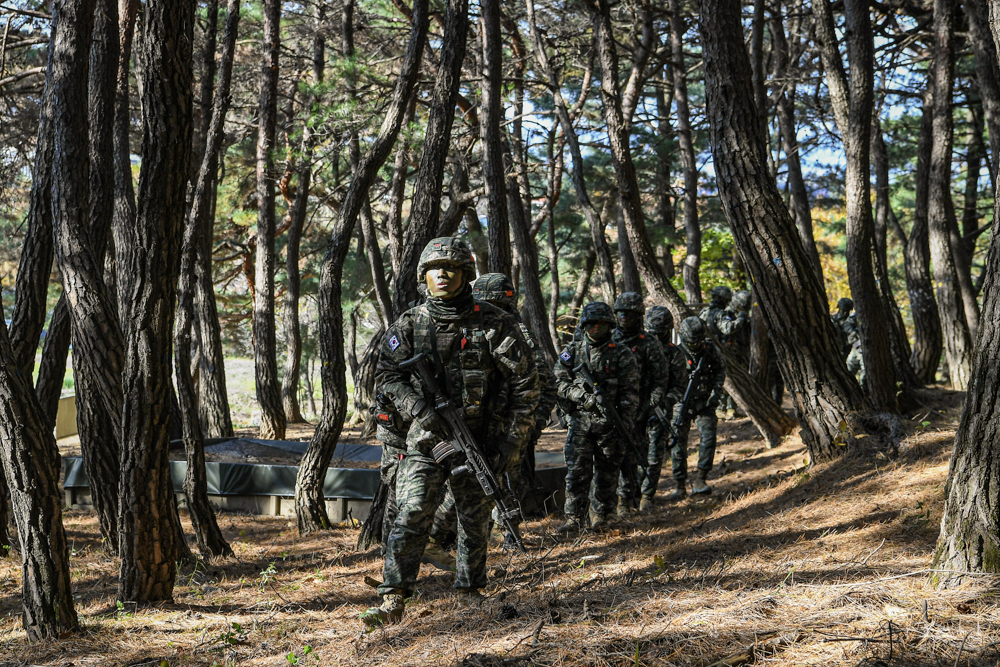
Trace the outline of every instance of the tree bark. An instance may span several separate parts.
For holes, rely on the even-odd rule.
[[[282,385],[282,396],[284,411],[289,422],[304,422],[298,399],[302,348],[299,315],[299,300],[301,288],[301,278],[299,266],[301,238],[305,224],[311,184],[313,152],[315,144],[312,116],[317,99],[316,93],[311,91],[308,98],[306,120],[301,141],[301,153],[298,171],[298,185],[290,217],[286,248],[286,287],[284,307],[284,315],[287,344],[286,360]],[[313,87],[319,87],[323,84],[325,64],[325,40],[323,29],[325,10],[323,4],[317,3],[315,11],[313,45]]]
[[[809,197],[801,167],[800,151],[794,114],[796,89],[795,79],[789,75],[790,50],[785,33],[780,0],[778,0],[771,14],[771,32],[773,44],[775,85],[780,87],[775,90],[775,110],[782,141],[782,149],[785,154],[787,177],[792,212],[804,247],[820,278],[820,284],[824,284],[822,268],[814,236]]]
[[[323,410],[320,422],[301,461],[296,481],[295,498],[297,522],[300,533],[304,534],[332,527],[326,512],[323,488],[326,471],[342,429],[347,407],[346,366],[344,355],[343,316],[341,298],[343,263],[350,245],[354,225],[368,196],[368,190],[390,153],[398,135],[418,77],[421,55],[425,45],[428,25],[427,0],[416,0],[413,7],[411,35],[389,107],[378,135],[358,165],[332,231],[321,269],[319,292],[319,308],[321,367],[323,387]]]
[[[197,395],[191,376],[192,321],[194,316],[195,266],[205,226],[210,224],[211,195],[223,138],[223,126],[229,103],[229,95],[240,10],[240,0],[229,0],[228,5],[218,83],[208,125],[204,135],[204,148],[191,206],[184,230],[177,294],[177,318],[174,347],[177,388],[182,435],[188,464],[184,482],[187,504],[200,553],[208,557],[232,555],[232,549],[223,536],[208,498],[205,466],[204,437],[198,414]]]
[[[698,220],[697,199],[698,173],[692,133],[687,85],[687,76],[683,48],[683,36],[686,31],[679,0],[669,0],[672,61],[671,65],[674,75],[674,91],[677,113],[677,134],[683,163],[684,177],[684,223],[686,239],[686,254],[683,269],[683,279],[687,303],[692,304],[700,303],[702,299],[699,270],[701,258],[701,232]]]
[[[552,128],[549,132],[547,145],[548,149],[548,169],[546,205],[547,235],[547,250],[550,274],[550,295],[548,325],[550,338],[554,349],[560,349],[561,342],[557,329],[557,324],[560,296],[560,273],[558,263],[558,250],[556,242],[555,215],[554,215],[557,193],[561,191],[562,157],[563,142],[558,142],[558,149],[556,139],[558,132],[558,125]]]
[[[597,254],[593,247],[590,247],[579,273],[573,297],[569,305],[568,314],[571,317],[577,317],[589,292],[589,287],[591,279],[597,260]]]
[[[386,227],[388,234],[388,245],[394,283],[398,279],[402,259],[403,241],[402,213],[408,169],[410,164],[410,142],[406,129],[412,121],[415,111],[416,97],[410,99],[402,127],[403,136],[395,155],[392,181],[390,187],[390,198],[386,222]]]
[[[813,9],[831,103],[847,156],[845,183],[847,216],[846,249],[849,282],[856,310],[867,378],[864,389],[869,401],[876,410],[896,411],[896,374],[889,344],[889,322],[879,296],[874,263],[874,224],[871,205],[870,144],[872,115],[874,108],[874,44],[868,3],[861,0],[846,0],[844,5],[849,71],[845,73],[836,36],[832,8],[829,0],[814,0]]]
[[[845,450],[840,445],[855,440],[853,428],[863,427],[867,416],[859,388],[842,360],[839,339],[828,316],[823,290],[799,239],[797,229],[769,173],[753,93],[749,61],[743,40],[738,0],[700,0],[701,28],[706,70],[706,95],[711,131],[711,142],[723,205],[741,255],[752,280],[774,342],[785,382],[789,385],[802,436],[814,461],[832,459]],[[846,434],[840,424],[847,424]]]
[[[673,96],[673,73],[669,62],[664,68],[664,75],[661,85],[655,87],[655,95],[658,119],[657,126],[657,220],[663,230],[664,244],[660,247],[661,263],[668,278],[672,278],[676,271],[673,260],[674,244],[676,240],[676,211],[675,207],[676,193],[672,186],[672,161],[670,151],[670,143],[674,134],[674,129],[670,121],[670,109]]]
[[[481,61],[480,126],[483,182],[487,201],[487,232],[489,243],[489,271],[511,276],[512,258],[510,231],[513,220],[508,213],[507,190],[504,160],[504,141],[502,124],[503,46],[501,33],[499,0],[481,0],[480,5],[480,40],[482,47]]]
[[[951,111],[954,67],[952,49],[953,27],[953,6],[946,0],[934,0],[934,18],[936,41],[934,62],[932,66],[934,83],[931,160],[930,159],[928,214],[929,244],[945,351],[952,387],[957,390],[965,390],[971,374],[973,344],[952,251],[950,233],[954,218],[954,209],[950,190],[953,122]]]
[[[967,34],[975,57],[976,80],[983,103],[983,107],[989,132],[991,158],[990,163],[990,172],[996,186],[997,169],[1000,162],[1000,63],[998,63],[998,51],[990,31],[990,0],[963,0],[963,4],[968,21],[969,27]]]
[[[55,427],[57,411],[64,378],[71,335],[71,320],[65,295],[63,293],[58,300],[53,312],[45,340],[36,387],[36,393],[42,412],[42,417],[50,431]]]
[[[872,124],[872,163],[876,179],[875,195],[876,203],[874,260],[878,278],[877,284],[882,306],[887,315],[889,342],[892,360],[896,373],[902,384],[899,391],[900,397],[908,401],[910,397],[903,395],[923,385],[914,371],[910,361],[912,353],[906,333],[904,323],[893,293],[888,271],[887,248],[887,232],[891,215],[888,152],[882,135],[880,123],[876,117]]]
[[[129,134],[132,120],[130,104],[129,74],[131,65],[135,26],[140,0],[120,0],[119,9],[119,28],[120,42],[115,97],[114,126],[114,207],[113,227],[114,231],[132,223],[136,214],[136,209],[129,141]],[[116,297],[119,307],[118,312],[124,312],[121,302],[122,293],[118,291]]]
[[[121,374],[124,364],[122,339],[114,305],[103,279],[103,249],[107,236],[99,231],[100,222],[89,219],[88,81],[89,47],[94,21],[95,0],[59,4],[62,30],[57,30],[53,56],[53,112],[54,149],[52,195],[55,252],[71,314],[78,417],[81,447],[106,548],[113,552],[117,543],[118,429],[122,403]]]
[[[561,92],[561,87],[555,70],[550,62],[537,25],[533,0],[526,0],[527,15],[531,32],[534,53],[536,60],[545,74],[549,90],[553,97],[557,117],[569,146],[573,165],[572,178],[578,201],[591,232],[591,237],[600,267],[605,300],[610,303],[614,302],[616,295],[616,284],[614,267],[609,247],[604,232],[604,224],[590,199],[586,185],[583,159],[578,136],[573,125],[573,119],[566,101]],[[578,102],[584,100],[587,90],[585,85],[581,91]]]
[[[61,515],[62,495],[59,483],[60,458],[52,430],[45,424],[39,404],[18,370],[5,325],[0,325],[0,454],[7,484],[13,491],[13,511],[17,525],[22,559],[22,621],[29,641],[63,638],[79,627],[71,587],[69,551]],[[54,8],[54,23],[79,14],[64,11],[66,6],[58,3]]]
[[[122,425],[120,540],[121,563],[118,600],[140,603],[171,599],[176,571],[178,523],[175,498],[168,464],[172,327],[174,323],[174,297],[179,271],[181,233],[184,226],[186,184],[191,151],[193,93],[192,54],[194,4],[183,0],[148,0],[144,14],[142,56],[142,117],[144,132],[136,223],[115,231],[118,254],[123,282],[128,310],[123,312],[127,348]]]
[[[433,92],[415,190],[411,203],[407,239],[403,246],[399,271],[393,296],[393,312],[402,313],[410,302],[417,299],[416,281],[409,278],[416,276],[420,252],[438,229],[444,168],[447,158],[465,52],[468,23],[468,0],[448,0],[447,5],[439,71]],[[393,133],[393,140],[398,132],[398,126]]]
[[[257,402],[261,411],[260,437],[266,439],[283,439],[285,432],[286,422],[281,399],[281,390],[277,372],[274,312],[275,224],[275,133],[277,110],[277,94],[281,4],[279,0],[265,0],[263,11],[263,57],[259,111],[259,128],[257,146],[257,186],[258,214],[257,219],[253,329],[253,338]]]

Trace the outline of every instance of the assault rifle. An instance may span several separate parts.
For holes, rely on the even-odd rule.
[[[445,422],[449,431],[449,440],[434,447],[433,454],[436,461],[442,463],[453,455],[459,453],[464,454],[465,462],[452,470],[453,476],[470,472],[474,473],[485,494],[493,500],[497,510],[498,522],[502,524],[508,535],[512,535],[517,549],[522,553],[527,553],[524,544],[512,519],[521,515],[521,509],[516,499],[505,491],[465,421],[464,412],[442,389],[425,353],[419,353],[398,365],[400,370],[413,370],[420,379],[425,391],[433,400],[435,409]]]
[[[598,405],[605,416],[612,424],[615,429],[635,454],[637,465],[642,465],[648,455],[641,447],[627,427],[611,400],[608,400],[607,394],[593,376],[586,364],[582,363],[573,369],[574,373],[579,375],[584,381],[585,388],[595,397]],[[628,465],[629,482],[635,482],[637,475],[637,470]]]
[[[654,413],[662,425],[667,428],[671,435],[671,439],[668,443],[666,451],[671,451],[680,435],[680,431],[686,416],[688,405],[690,401],[692,391],[702,367],[705,355],[702,355],[694,369],[690,374],[688,383],[677,413],[677,417],[672,424],[660,406],[654,407]]]

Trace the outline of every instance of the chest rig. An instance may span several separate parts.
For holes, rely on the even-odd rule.
[[[415,350],[429,353],[436,377],[444,390],[454,402],[461,401],[467,419],[477,419],[482,416],[489,392],[488,380],[495,367],[490,348],[490,339],[481,305],[477,303],[473,308],[473,316],[464,320],[459,324],[472,326],[458,326],[457,331],[441,332],[427,309],[419,309],[415,315],[414,342]]]

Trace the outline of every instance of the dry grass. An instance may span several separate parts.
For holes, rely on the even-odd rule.
[[[73,574],[84,631],[69,640],[27,646],[19,625],[19,567],[11,559],[0,563],[0,664],[67,665],[261,665],[530,665],[872,665],[995,665],[1000,658],[1000,609],[991,578],[978,577],[953,590],[937,590],[928,583],[958,402],[954,395],[925,395],[925,401],[939,412],[915,418],[932,423],[907,439],[898,459],[851,459],[805,469],[803,447],[795,436],[773,451],[751,437],[745,421],[722,424],[714,496],[659,508],[652,516],[623,521],[605,533],[562,542],[554,539],[555,517],[526,524],[532,554],[510,558],[498,549],[491,550],[489,598],[481,608],[459,609],[454,601],[450,576],[427,568],[402,624],[362,636],[357,614],[378,600],[362,578],[381,575],[378,551],[353,552],[356,531],[349,528],[302,540],[288,519],[221,515],[221,521],[238,557],[187,570],[178,579],[175,603],[147,609],[115,608],[117,564],[100,553],[94,517],[73,511],[65,518],[74,547]]]

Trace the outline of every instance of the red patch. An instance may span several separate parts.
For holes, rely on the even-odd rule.
[[[380,414],[376,417],[380,420],[388,422],[389,420],[389,416],[384,414]]]
[[[641,334],[639,336],[640,339],[644,339],[645,337],[645,335]]]
[[[615,348],[616,346],[616,344],[614,343],[609,343],[608,346],[610,348]]]
[[[461,340],[461,349],[465,350],[464,349],[468,341],[467,342],[467,338],[463,337]]]
[[[479,305],[475,305],[474,308],[474,312],[478,312],[480,311],[480,307]]]

